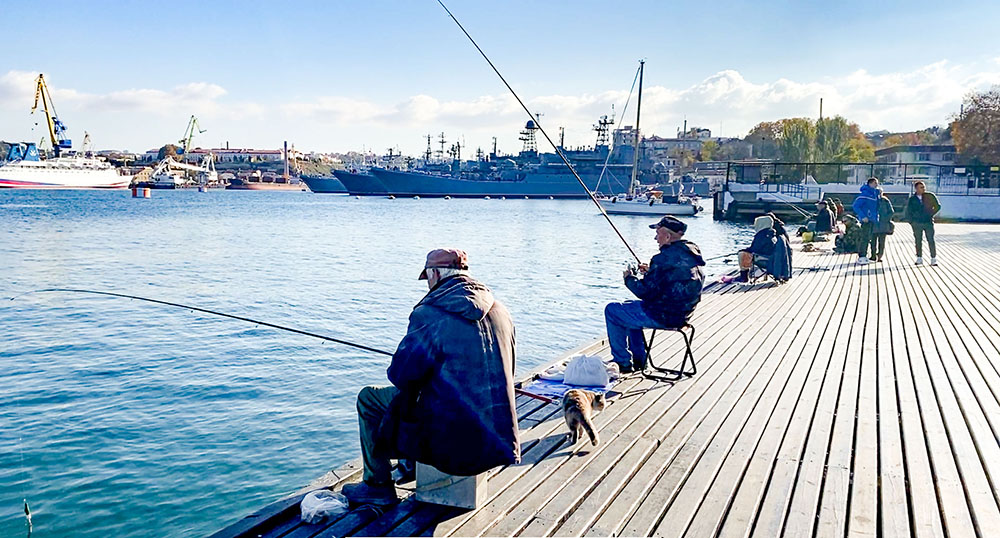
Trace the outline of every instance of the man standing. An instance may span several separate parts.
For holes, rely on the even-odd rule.
[[[624,272],[625,286],[641,300],[607,304],[605,311],[607,331],[613,358],[622,373],[628,373],[645,368],[646,357],[643,328],[675,328],[683,326],[689,319],[700,298],[704,280],[703,266],[705,262],[697,245],[682,238],[687,228],[686,224],[671,216],[666,216],[649,228],[656,229],[656,238],[660,252],[652,258],[649,264],[640,264],[638,270],[644,275],[640,280],[632,268]]]
[[[934,194],[926,191],[926,187],[923,181],[914,181],[914,194],[909,197],[905,210],[905,218],[910,224],[912,228],[916,245],[916,265],[923,264],[922,252],[923,235],[926,235],[931,258],[930,263],[933,266],[937,265],[934,223],[934,216],[940,211],[940,203]]]
[[[852,208],[861,223],[861,232],[860,243],[857,248],[858,256],[857,264],[868,264],[867,251],[872,238],[873,229],[878,220],[878,200],[882,194],[878,188],[878,178],[872,177],[860,189],[860,193],[853,203]]]
[[[430,291],[414,308],[410,316],[408,329],[392,358],[387,374],[392,386],[366,387],[359,393],[357,402],[364,469],[362,483],[343,486],[342,492],[349,500],[359,503],[387,505],[398,501],[392,479],[390,458],[402,458],[428,464],[447,474],[471,476],[495,467],[520,462],[520,454],[513,382],[515,355],[514,327],[508,312],[487,287],[469,276],[466,252],[455,249],[437,249],[429,253],[419,279],[426,279]]]

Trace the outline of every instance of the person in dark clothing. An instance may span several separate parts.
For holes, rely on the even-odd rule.
[[[644,275],[640,279],[632,267],[624,272],[625,286],[641,300],[610,303],[605,309],[607,332],[613,358],[622,373],[628,373],[645,368],[644,328],[678,328],[687,323],[695,307],[699,303],[705,276],[702,268],[705,262],[697,245],[682,238],[688,226],[672,216],[665,216],[657,223],[649,227],[655,229],[659,251],[648,264],[640,264],[637,270]]]
[[[817,233],[828,233],[832,232],[835,226],[835,219],[833,213],[831,211],[827,202],[819,201],[821,202],[817,202],[817,213],[815,219],[816,222],[814,231]]]
[[[366,387],[359,393],[357,403],[364,470],[362,482],[343,486],[342,493],[353,503],[388,505],[398,501],[392,479],[390,458],[406,459],[430,465],[445,473],[466,476],[478,474],[497,466],[517,463],[521,460],[513,382],[515,355],[514,327],[508,312],[487,287],[469,276],[466,253],[456,249],[438,249],[430,252],[419,278],[427,280],[430,291],[414,308],[410,316],[408,329],[393,356],[386,375],[393,386]]]
[[[787,242],[789,240],[789,236],[785,227],[785,223],[781,220],[772,212],[768,212],[766,215],[772,219],[772,228],[775,232],[776,236],[784,236]]]
[[[904,216],[905,220],[910,223],[914,236],[916,247],[916,265],[923,264],[922,251],[923,236],[926,235],[931,258],[930,265],[937,265],[934,223],[934,217],[940,210],[940,203],[934,194],[926,191],[926,187],[923,181],[915,181],[914,186],[914,194],[908,198]]]
[[[861,240],[858,246],[858,264],[867,264],[869,261],[867,256],[869,244],[871,241],[873,228],[878,220],[878,200],[881,196],[881,192],[878,187],[878,178],[872,177],[860,189],[860,193],[853,203],[852,208],[861,223]]]
[[[836,214],[836,218],[839,219],[844,215],[845,211],[843,204],[839,198],[834,198],[833,201],[835,205]]]
[[[881,262],[885,249],[886,236],[894,232],[894,225],[891,220],[894,213],[894,209],[889,199],[883,193],[878,200],[878,219],[872,230],[872,238],[870,242],[871,248],[871,260],[877,262]]]
[[[738,255],[740,268],[740,273],[735,282],[749,282],[749,273],[755,262],[765,265],[774,251],[776,243],[776,234],[773,226],[775,221],[770,217],[766,215],[755,218],[754,223],[755,235],[749,248],[739,251]]]

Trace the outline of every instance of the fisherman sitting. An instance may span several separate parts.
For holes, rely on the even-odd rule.
[[[829,233],[833,231],[835,227],[835,218],[829,207],[828,203],[820,200],[817,204],[817,209],[818,211],[815,217],[815,223],[814,232],[821,234],[825,233]]]
[[[749,282],[749,273],[755,264],[760,267],[766,267],[769,260],[774,251],[776,243],[776,234],[773,227],[774,223],[772,218],[765,215],[756,218],[754,222],[755,235],[751,244],[748,248],[739,251],[739,259],[740,273],[735,282]]]
[[[624,274],[625,286],[641,300],[607,304],[605,311],[608,338],[614,360],[622,373],[628,373],[645,368],[646,355],[643,328],[680,328],[687,322],[700,299],[705,276],[702,268],[705,262],[697,245],[682,238],[688,226],[672,216],[664,216],[659,222],[649,226],[656,230],[656,240],[659,246],[659,253],[652,258],[649,264],[639,264],[638,269],[644,277],[638,278],[634,269],[630,268]]]
[[[472,476],[495,467],[520,462],[520,454],[513,382],[515,355],[514,327],[509,313],[488,288],[468,275],[467,253],[456,249],[437,249],[429,253],[419,279],[426,279],[430,290],[416,305],[410,316],[408,329],[393,356],[387,374],[392,386],[362,388],[357,401],[364,470],[362,483],[343,486],[342,493],[355,503],[386,505],[397,503],[390,458],[413,460],[430,465],[447,474]]]

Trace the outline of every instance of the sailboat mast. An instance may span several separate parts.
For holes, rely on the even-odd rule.
[[[639,84],[636,115],[635,136],[633,149],[634,157],[632,176],[628,192],[629,196],[634,195],[638,183],[637,178],[639,158],[640,135],[639,124],[641,104],[644,64],[644,60],[640,60]]]

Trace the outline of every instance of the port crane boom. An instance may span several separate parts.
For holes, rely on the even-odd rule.
[[[45,114],[48,129],[53,149],[56,155],[59,156],[63,150],[71,149],[72,145],[71,140],[67,138],[67,128],[58,117],[47,86],[44,80],[43,74],[39,74],[36,80],[36,90],[34,104],[30,112],[33,113],[38,109],[39,101],[41,101],[43,110]]]
[[[180,143],[184,154],[185,154],[189,151],[193,138],[196,133],[199,134],[206,132],[207,130],[201,129],[197,118],[193,114],[189,120],[184,136],[179,142]]]

